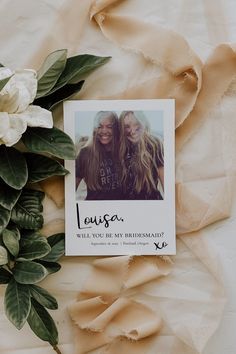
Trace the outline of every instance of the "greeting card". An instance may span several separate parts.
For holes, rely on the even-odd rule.
[[[66,255],[153,255],[175,254],[175,205],[174,182],[174,100],[102,100],[92,101],[68,101],[64,103],[65,131],[69,134],[76,144],[76,161],[66,161],[66,168],[71,172],[66,178],[65,192],[66,208]]]

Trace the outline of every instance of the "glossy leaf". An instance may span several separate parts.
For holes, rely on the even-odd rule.
[[[1,206],[9,210],[11,210],[14,206],[18,199],[21,193],[21,190],[17,190],[12,188],[1,180],[0,181],[0,206]]]
[[[0,234],[8,224],[11,216],[11,212],[7,209],[3,208],[0,204]]]
[[[32,190],[23,190],[23,191],[18,201],[12,210],[11,219],[13,222],[22,228],[31,229],[40,229],[43,225],[43,217],[41,213],[43,211],[42,200],[44,196],[43,192]]]
[[[35,100],[34,103],[35,105],[39,105],[39,106],[48,110],[53,108],[56,104],[58,104],[64,100],[67,99],[76,93],[78,93],[81,89],[83,85],[84,81],[81,81],[75,84],[68,84],[62,87],[55,92],[44,97]]]
[[[59,258],[64,255],[65,251],[65,237],[64,233],[60,233],[51,236],[47,238],[49,245],[50,243],[51,249],[51,250],[46,256],[42,258],[42,260],[50,262],[54,262],[58,261]]]
[[[4,303],[5,301],[5,312],[8,318],[14,325],[17,329],[21,329],[25,323],[30,311],[31,304],[30,299],[30,294],[28,286],[23,285],[18,283],[12,278],[6,289],[5,298]]]
[[[36,262],[42,265],[46,268],[48,273],[51,274],[58,272],[61,268],[61,265],[59,263],[53,262],[49,262],[39,259],[40,260],[36,260]]]
[[[12,274],[10,272],[3,268],[0,268],[0,284],[5,284],[9,283],[10,279],[12,278]]]
[[[62,87],[69,83],[73,84],[77,83],[83,79],[94,70],[108,62],[111,57],[102,57],[86,54],[82,55],[79,55],[68,58],[64,69],[56,84],[50,92],[50,94],[56,91]]]
[[[0,92],[8,82],[12,76],[12,75],[4,79],[0,80]]]
[[[38,85],[36,98],[41,97],[48,93],[53,87],[54,86],[65,67],[67,54],[67,50],[65,49],[61,49],[63,50],[58,50],[48,55],[38,72]]]
[[[21,262],[17,263],[13,269],[13,275],[16,281],[21,284],[34,284],[40,281],[45,278],[48,274],[47,270],[40,264],[33,261],[24,261],[26,262]]]
[[[41,181],[52,176],[58,175],[62,176],[68,174],[66,173],[70,173],[57,161],[48,157],[42,155],[38,155],[33,153],[26,153],[25,156],[27,163],[29,173],[28,182],[33,183]]]
[[[35,334],[41,339],[48,342],[53,346],[57,345],[58,343],[58,332],[55,324],[52,318],[45,308],[36,301],[35,299],[31,298],[31,307],[29,315],[27,320],[30,327]]]
[[[16,226],[17,225],[9,225],[9,229],[13,232],[14,232],[17,240],[19,241],[21,237],[21,234],[19,230]]]
[[[6,184],[15,189],[21,189],[26,184],[28,176],[28,172],[26,162],[24,156],[19,151],[12,147],[7,147],[4,145],[0,145],[0,176]]]
[[[4,244],[8,250],[12,255],[16,257],[18,255],[19,251],[19,238],[18,234],[11,230],[5,229],[4,231],[3,229],[2,235]]]
[[[23,136],[23,141],[29,151],[34,152],[46,152],[57,157],[64,159],[75,159],[75,150],[73,142],[69,136],[60,130],[54,127],[53,129],[35,128],[27,129],[26,133]]]
[[[28,242],[22,247],[18,256],[18,261],[19,259],[23,260],[22,259],[32,260],[40,258],[46,255],[50,252],[51,248],[49,244],[43,241],[35,241],[33,242]]]
[[[53,310],[58,308],[57,300],[47,291],[41,287],[34,285],[30,285],[30,292],[32,297],[39,303],[43,306],[49,309],[51,309]]]
[[[21,237],[20,244],[21,248],[25,247],[27,245],[38,241],[48,243],[47,240],[48,239],[39,232],[37,230],[36,232],[34,231],[25,230],[21,232]]]
[[[0,266],[4,265],[8,263],[8,254],[6,249],[2,246],[0,246]]]

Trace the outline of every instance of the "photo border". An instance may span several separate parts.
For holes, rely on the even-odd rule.
[[[70,174],[66,176],[65,181],[66,255],[125,255],[129,254],[138,255],[172,255],[176,253],[175,210],[175,138],[174,140],[175,126],[174,111],[175,109],[174,100],[170,99],[153,99],[151,100],[96,100],[68,101],[64,102],[64,129],[66,133],[70,135],[73,141],[75,140],[75,112],[92,111],[118,111],[128,110],[157,111],[163,111],[164,129],[163,128],[164,142],[164,177],[165,195],[164,200],[128,200],[76,201],[75,184],[75,161],[65,161],[65,168],[69,170]],[[99,225],[93,225],[92,230],[81,222],[87,217],[94,217],[103,218],[104,214],[116,215],[124,221],[118,221],[110,222],[109,226],[105,228],[105,222]],[[78,230],[78,208],[79,214],[80,227],[85,227]],[[140,236],[144,234],[154,235],[149,237]],[[157,224],[157,215],[161,215]],[[127,234],[134,235],[134,236],[123,237]],[[163,244],[168,244],[161,248]]]

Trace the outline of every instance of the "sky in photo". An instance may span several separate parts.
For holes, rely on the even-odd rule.
[[[93,131],[93,124],[94,118],[97,112],[98,111],[81,111],[75,113],[75,134],[77,137],[86,136],[91,136]],[[161,135],[163,135],[163,111],[143,111],[147,118],[149,122],[151,130],[152,131]],[[118,115],[119,116],[121,112],[122,111],[115,111]]]

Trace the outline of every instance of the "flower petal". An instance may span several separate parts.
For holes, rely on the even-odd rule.
[[[18,104],[17,113],[21,113],[21,112],[25,111],[29,104],[32,103],[36,95],[37,89],[37,82],[36,75],[37,77],[36,71],[27,69],[19,71],[16,71],[15,76],[14,74],[16,88],[17,88],[19,93]]]
[[[14,84],[14,77],[12,77],[0,93],[0,112],[14,113],[17,111],[19,103],[18,104],[19,98],[19,93],[17,89]]]
[[[7,146],[11,146],[17,143],[21,138],[22,134],[26,131],[27,127],[27,124],[25,120],[23,119],[22,118],[20,114],[9,114],[9,120],[10,124],[9,128],[5,134],[1,139],[3,143]]]
[[[10,123],[9,116],[6,112],[0,112],[0,138],[2,138],[6,133],[10,127]]]
[[[49,111],[38,106],[32,105],[30,105],[25,111],[22,115],[22,118],[24,115],[24,119],[29,127],[35,127],[52,128],[53,126],[53,122],[52,113]]]
[[[3,80],[13,75],[13,72],[8,68],[4,67],[0,67],[0,80]]]
[[[36,95],[37,89],[37,80],[36,75],[37,77],[36,71],[27,69],[21,70],[15,72],[15,73],[1,91],[0,94],[0,111],[4,112],[13,113],[20,113],[24,111],[28,107],[30,103],[32,103]],[[12,74],[11,70],[6,68],[1,68],[0,73],[0,77],[2,76],[4,78]]]
[[[14,113],[18,106],[17,99],[18,101],[18,91],[16,87],[15,86],[15,81],[14,74],[9,68],[3,67],[4,68],[0,68],[0,79],[4,79],[10,76],[11,76],[10,80],[7,83],[3,88],[0,93],[0,112],[3,112]]]

